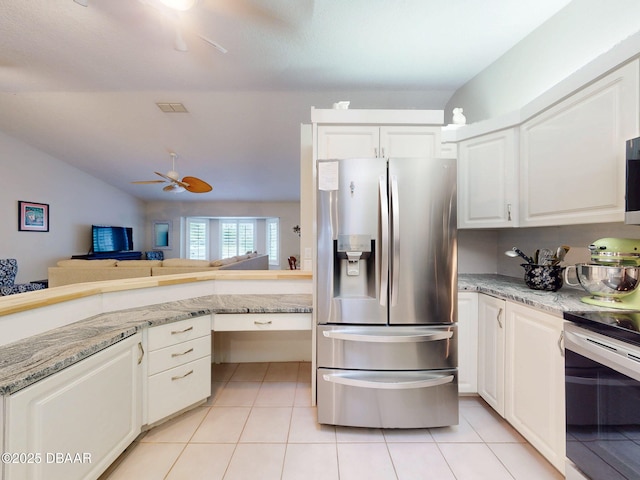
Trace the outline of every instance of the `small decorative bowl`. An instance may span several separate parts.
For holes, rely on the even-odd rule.
[[[553,266],[549,265],[521,264],[521,266],[525,269],[524,280],[527,286],[532,289],[550,291],[558,291],[563,285],[563,271],[565,267],[557,265]]]

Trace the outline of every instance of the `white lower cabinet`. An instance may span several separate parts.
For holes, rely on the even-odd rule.
[[[88,480],[98,478],[138,435],[141,429],[141,334],[137,333],[67,368],[11,395],[5,401],[5,439],[4,452],[16,456],[4,459],[4,480]]]
[[[504,391],[505,345],[505,317],[506,301],[480,293],[478,301],[478,394],[495,410],[504,417],[504,404],[505,400]]]
[[[166,418],[188,407],[204,400],[211,395],[211,315],[208,315],[150,328],[148,332],[147,345],[149,350],[147,364],[147,399],[144,423],[150,425]]]
[[[505,403],[505,418],[551,463],[560,471],[564,473],[565,450],[564,354],[562,342],[563,322],[561,318],[518,304],[507,302],[506,328]]]
[[[480,294],[478,302],[479,307],[478,344],[478,393],[560,472],[564,472],[565,450],[564,359],[562,339],[563,325],[562,318],[519,304]]]
[[[478,293],[474,292],[458,292],[458,389],[460,393],[477,393],[477,360],[478,344],[477,340],[478,336]]]

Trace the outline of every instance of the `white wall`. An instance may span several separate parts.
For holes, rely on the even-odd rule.
[[[464,107],[467,124],[507,114],[525,105],[594,59],[603,54],[628,37],[640,31],[640,0],[573,0],[570,4],[524,39],[491,65],[455,92],[445,107],[448,122],[454,107]]]
[[[207,217],[279,217],[280,229],[280,269],[289,269],[287,257],[299,255],[300,239],[292,230],[295,225],[300,225],[300,202],[238,202],[164,201],[162,202],[149,202],[146,207],[147,245],[152,245],[152,222],[156,220],[171,220],[173,225],[171,241],[172,249],[164,251],[166,258],[178,258],[185,255],[180,249],[182,229],[181,218],[198,216]]]
[[[16,258],[18,262],[18,283],[47,278],[47,266],[53,266],[59,260],[75,254],[86,254],[91,246],[91,223],[134,227],[134,249],[142,245],[144,226],[144,206],[142,202],[69,165],[0,132],[0,165],[2,169],[2,187],[0,191],[0,258]],[[50,214],[50,232],[32,232],[18,231],[18,204],[19,200],[49,204]]]

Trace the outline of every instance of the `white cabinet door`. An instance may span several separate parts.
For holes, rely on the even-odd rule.
[[[505,335],[505,315],[506,301],[483,294],[479,294],[478,303],[478,394],[495,410],[504,417],[504,401]]]
[[[511,128],[460,142],[458,146],[458,228],[515,227],[519,224],[517,220],[518,204],[517,181],[518,183],[516,128]]]
[[[522,305],[509,302],[507,306],[506,329],[507,333],[505,379],[506,386],[505,417],[536,449],[560,471],[564,473],[565,451],[564,361],[562,345],[563,319]]]
[[[118,457],[140,432],[141,426],[140,378],[141,370],[139,363],[141,334],[136,334],[10,396],[6,406],[5,447],[7,452],[27,452],[40,455],[40,463],[5,463],[5,480],[83,480],[96,479]]]
[[[380,156],[379,147],[379,139],[380,131],[379,127],[354,125],[352,126],[318,126],[317,131],[318,136],[317,141],[317,159],[371,158],[375,158]]]
[[[478,293],[474,292],[458,292],[458,387],[460,393],[477,393],[477,374],[478,352]]]
[[[441,127],[415,126],[387,126],[380,128],[380,151],[382,157],[391,158],[435,158],[441,156],[440,143]]]
[[[441,128],[426,126],[367,126],[359,125],[347,126],[343,125],[329,126],[324,125],[317,128],[317,159],[371,158],[404,158],[408,157],[425,158],[434,158],[440,155],[440,142]]]
[[[520,166],[521,171],[520,226],[539,226],[590,223],[623,222],[624,216],[625,140],[638,136],[640,119],[639,106],[638,60],[636,60],[578,92],[523,124],[520,128],[521,133]]]

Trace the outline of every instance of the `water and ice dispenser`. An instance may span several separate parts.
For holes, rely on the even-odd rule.
[[[368,234],[338,234],[334,244],[334,297],[375,297],[375,241]]]

